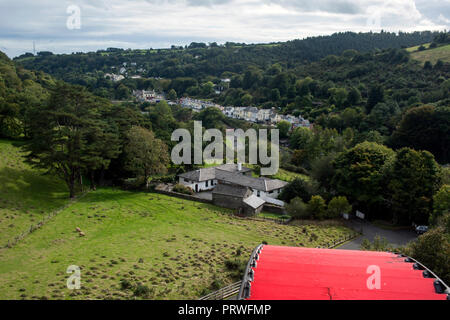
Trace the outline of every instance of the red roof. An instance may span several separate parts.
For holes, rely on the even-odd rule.
[[[406,262],[405,258],[395,253],[351,250],[320,249],[263,245],[256,261],[256,267],[249,266],[253,272],[253,280],[250,276],[250,287],[248,299],[253,300],[376,300],[382,300],[447,299],[447,294],[436,293],[434,284],[435,278],[425,278],[423,274],[424,270],[417,270],[413,267],[414,263]],[[373,270],[369,266],[379,267],[380,281],[380,288],[368,288],[368,280],[373,274]],[[375,282],[369,281],[372,286]]]

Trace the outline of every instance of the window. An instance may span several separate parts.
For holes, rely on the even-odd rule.
[[[260,197],[260,191],[258,189],[257,194],[257,196]]]
[[[208,187],[208,183],[209,181],[207,179],[206,183],[206,187]]]

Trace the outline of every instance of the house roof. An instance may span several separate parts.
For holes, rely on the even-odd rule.
[[[180,174],[179,177],[194,181],[199,181],[197,182],[215,179],[216,175],[216,170],[219,170],[227,172],[235,173],[240,172],[244,173],[252,170],[246,167],[242,166],[241,171],[238,171],[238,164],[225,164],[213,167],[206,168],[202,168],[184,173]]]
[[[248,205],[254,209],[256,209],[263,205],[265,202],[264,200],[252,194],[252,195],[244,199],[243,202]]]
[[[213,194],[217,194],[233,196],[238,197],[245,197],[245,196],[249,190],[247,187],[242,186],[238,186],[222,184],[217,184],[219,185],[216,185],[212,192]]]
[[[209,168],[203,168],[196,170],[191,171],[178,175],[181,177],[190,180],[195,181],[199,181],[197,182],[215,179],[215,170],[214,166]]]
[[[243,175],[239,175],[221,170],[217,170],[216,175],[216,179],[221,180],[226,182],[244,186],[254,189],[262,191],[270,191],[281,188],[288,184],[287,182],[279,180],[274,179],[262,178],[263,177],[257,178]]]
[[[187,172],[179,175],[179,177],[198,182],[215,179],[220,180],[237,185],[243,186],[266,192],[282,188],[288,184],[287,182],[275,179],[264,178],[262,177],[256,178],[244,175],[239,173],[251,171],[252,170],[243,166],[240,172],[237,164],[224,164],[216,167],[203,168],[196,170]]]
[[[251,300],[399,300],[423,300],[427,299],[446,300],[450,289],[429,270],[415,260],[405,256],[387,252],[382,252],[351,250],[321,249],[264,245],[256,248],[250,259],[241,288],[240,297]],[[377,284],[375,280],[377,272],[373,270],[378,270],[380,277],[379,287],[372,287]]]

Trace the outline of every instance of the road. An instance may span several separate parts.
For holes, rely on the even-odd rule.
[[[354,220],[348,222],[350,227],[357,231],[362,230],[363,235],[338,247],[337,249],[354,250],[359,250],[361,243],[364,238],[369,239],[371,242],[377,234],[382,238],[384,237],[388,242],[394,246],[401,246],[405,245],[409,242],[417,238],[417,235],[413,231],[407,230],[391,230],[383,229],[372,224],[366,221]]]

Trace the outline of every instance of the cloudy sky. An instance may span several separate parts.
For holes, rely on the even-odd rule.
[[[33,40],[37,51],[51,51],[57,53],[68,53],[80,51],[93,51],[110,47],[135,48],[165,48],[171,45],[185,45],[193,41],[222,43],[229,41],[255,43],[291,40],[310,36],[331,34],[340,31],[378,31],[382,29],[390,31],[437,30],[450,29],[450,0],[258,0],[56,0],[0,0],[0,50],[13,57],[23,53],[33,51]]]

